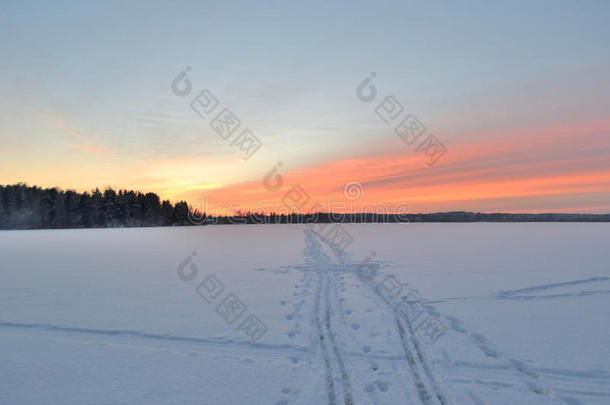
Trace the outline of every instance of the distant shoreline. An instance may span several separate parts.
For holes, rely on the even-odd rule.
[[[459,212],[440,212],[427,214],[407,214],[399,215],[389,214],[379,215],[373,219],[366,217],[375,214],[330,214],[326,213],[279,215],[275,216],[265,215],[223,216],[207,217],[196,222],[187,214],[178,223],[170,224],[149,223],[129,224],[110,223],[101,225],[62,227],[37,227],[30,224],[18,224],[12,227],[0,227],[0,230],[38,230],[61,229],[102,229],[135,228],[174,227],[189,227],[222,225],[290,225],[325,224],[409,224],[432,223],[606,223],[610,222],[610,214],[578,214],[556,213],[531,214],[489,213]]]
[[[0,229],[7,230],[34,229],[75,229],[175,226],[226,225],[249,224],[306,224],[345,223],[458,223],[485,222],[610,222],[610,214],[560,213],[487,213],[460,211],[419,214],[403,213],[340,213],[326,212],[306,213],[278,213],[238,212],[232,216],[207,215],[191,207],[184,200],[174,204],[166,200],[162,201],[156,194],[129,190],[116,191],[107,187],[103,192],[98,189],[81,193],[70,190],[65,191],[57,188],[41,188],[20,183],[13,185],[0,186]]]
[[[315,223],[452,223],[499,222],[610,222],[610,214],[584,214],[562,213],[542,213],[538,214],[526,213],[485,213],[458,211],[456,212],[443,212],[420,214],[389,214],[355,213],[351,214],[339,213],[327,213],[276,215],[270,215],[252,214],[240,216],[214,216],[206,218],[205,222],[197,225],[248,224],[292,224]]]

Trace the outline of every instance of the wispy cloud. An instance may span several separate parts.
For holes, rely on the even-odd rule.
[[[411,203],[415,211],[456,210],[497,210],[503,200],[512,211],[537,210],[537,198],[553,196],[556,202],[547,206],[560,210],[562,196],[581,195],[581,198],[566,198],[566,206],[573,207],[576,201],[586,204],[588,194],[610,192],[610,146],[607,141],[610,131],[610,121],[580,123],[569,127],[548,127],[501,133],[477,134],[461,144],[453,144],[447,157],[439,166],[427,167],[424,158],[408,151],[381,155],[356,157],[317,165],[283,174],[286,184],[300,184],[316,200],[327,200],[330,196],[337,201],[344,201],[343,185],[353,180],[363,184],[365,191],[361,202],[394,204],[405,202]],[[277,205],[286,189],[276,193],[267,193],[258,180],[209,191],[211,201],[238,202],[247,205],[261,201],[272,206]],[[581,204],[583,210],[589,209]]]
[[[36,116],[47,128],[57,130],[59,133],[64,135],[63,139],[66,146],[83,153],[98,155],[103,155],[107,156],[115,153],[115,151],[102,144],[95,136],[87,133],[78,127],[72,122],[60,114],[46,110],[36,110]]]

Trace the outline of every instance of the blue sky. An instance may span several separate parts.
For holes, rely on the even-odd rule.
[[[0,154],[0,182],[26,181],[31,184],[80,189],[106,185],[148,188],[173,196],[181,194],[177,190],[204,184],[237,184],[258,179],[280,159],[286,170],[300,170],[345,159],[383,155],[404,146],[377,118],[372,107],[355,98],[355,87],[371,72],[377,72],[376,85],[382,94],[393,94],[448,146],[492,138],[503,131],[568,126],[609,118],[610,5],[607,1],[465,2],[129,2],[4,2],[0,16],[0,140],[5,145]],[[187,66],[193,68],[189,76],[196,90],[207,88],[263,141],[264,147],[247,163],[190,110],[188,102],[172,94],[169,83]]]

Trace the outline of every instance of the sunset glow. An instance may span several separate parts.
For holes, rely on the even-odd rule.
[[[601,17],[573,9],[568,21],[566,15],[554,15],[553,42],[540,35],[539,24],[521,21],[518,34],[501,24],[504,18],[521,19],[519,10],[507,8],[499,12],[477,10],[491,23],[482,27],[467,26],[457,35],[444,12],[433,7],[426,11],[434,25],[404,24],[396,12],[387,15],[405,40],[390,45],[374,34],[359,31],[349,44],[339,41],[339,28],[331,24],[315,35],[299,18],[261,14],[255,25],[269,27],[250,48],[253,53],[232,54],[230,44],[240,45],[253,23],[248,10],[235,14],[238,31],[211,20],[205,26],[215,34],[206,39],[206,52],[199,52],[178,38],[191,38],[191,15],[162,33],[142,26],[137,33],[158,45],[157,54],[176,55],[153,61],[132,42],[125,43],[102,20],[85,30],[89,35],[72,36],[66,26],[81,27],[80,14],[91,11],[84,8],[60,16],[20,13],[17,6],[10,24],[5,25],[3,38],[20,37],[24,43],[3,54],[6,65],[2,86],[0,140],[0,183],[17,183],[82,191],[108,187],[153,192],[173,202],[184,200],[196,208],[205,200],[208,212],[225,213],[231,210],[277,210],[289,189],[298,185],[310,196],[309,204],[333,202],[335,211],[351,211],[381,204],[388,211],[408,205],[413,213],[462,210],[488,212],[610,212],[610,109],[606,34],[592,29]],[[379,116],[382,101],[391,95],[405,109],[400,117],[413,113],[427,130],[416,143],[407,144]],[[224,140],[212,127],[212,119],[226,107],[240,120],[240,129]],[[417,144],[433,134],[447,150],[431,167]],[[235,142],[243,129],[253,132],[263,146],[246,161]],[[207,117],[194,110],[193,101],[205,89],[220,103],[217,109]],[[133,30],[133,17],[142,11],[128,7],[112,19],[123,30]],[[271,191],[263,183],[264,178],[276,165],[284,185]],[[41,17],[47,31],[22,31],[20,24]],[[356,199],[345,198],[344,186],[356,182],[363,188]],[[370,85],[375,87],[375,101],[358,99],[356,92]],[[290,31],[304,54],[282,39],[286,30]],[[175,82],[184,87],[187,79],[190,86],[184,96],[172,90]],[[236,10],[215,5],[217,15],[234,15]],[[527,11],[541,18],[555,11],[543,8]],[[264,44],[272,44],[283,56],[283,60],[267,52]],[[322,14],[340,17],[342,11],[331,7]],[[49,48],[63,57],[43,57]],[[452,69],[439,69],[438,60],[445,60]],[[427,46],[413,39],[420,36],[432,41]],[[420,54],[416,64],[405,55]],[[117,63],[95,63],[100,57]],[[499,51],[491,39],[504,44]],[[321,47],[319,37],[329,38]],[[572,55],[566,63],[565,51]]]

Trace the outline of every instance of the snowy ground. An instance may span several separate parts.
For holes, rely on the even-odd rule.
[[[515,404],[610,404],[610,224],[480,224],[392,224],[343,225],[354,240],[342,253],[328,239],[297,225],[213,226],[208,227],[0,232],[0,404]]]

